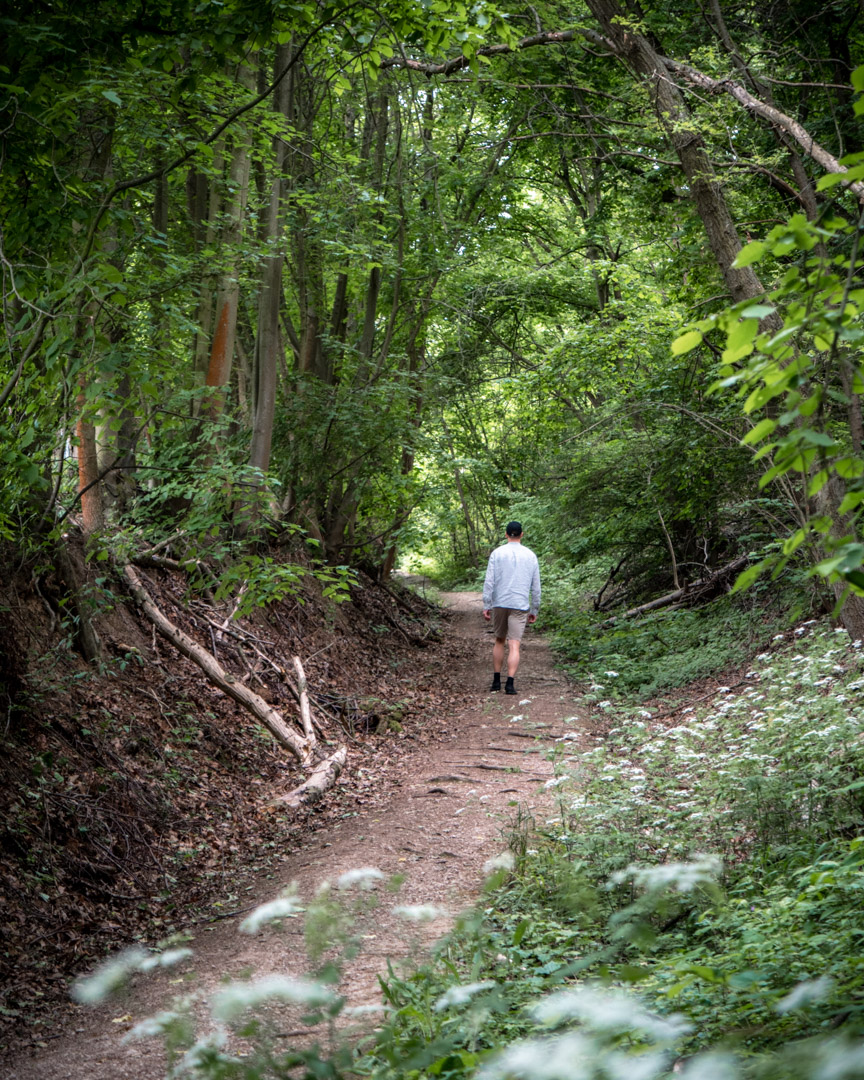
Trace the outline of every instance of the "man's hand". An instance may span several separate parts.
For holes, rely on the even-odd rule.
[[[483,616],[486,621],[491,621],[491,613],[490,609],[483,609]]]
[[[537,619],[537,614],[529,614],[527,618],[527,622],[529,625],[535,623]]]

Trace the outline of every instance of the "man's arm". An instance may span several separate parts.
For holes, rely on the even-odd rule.
[[[541,589],[539,569],[539,563],[535,555],[531,587],[531,598],[530,613],[529,617],[531,622],[535,621],[539,610],[541,595]]]
[[[484,618],[489,619],[490,617],[489,613],[494,601],[495,575],[495,555],[494,550],[489,559],[484,582],[483,595],[483,610]]]

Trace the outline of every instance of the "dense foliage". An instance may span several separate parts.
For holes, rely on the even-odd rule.
[[[343,597],[358,568],[386,579],[400,560],[450,583],[475,580],[505,521],[519,516],[545,567],[547,626],[602,710],[738,664],[794,618],[835,609],[853,640],[864,640],[864,433],[861,360],[862,12],[856,0],[785,0],[581,1],[573,5],[441,0],[210,2],[119,0],[13,3],[0,13],[0,537],[72,643],[94,664],[105,660],[96,627],[113,602],[110,574],[156,553],[237,613],[301,591],[311,574],[328,593]],[[450,979],[437,968],[389,989],[397,1014],[367,1065],[383,1076],[413,1068],[444,1076],[473,1070],[485,1050],[607,1008],[578,995],[527,1013],[509,1011],[569,974],[640,983],[652,1009],[677,998],[694,1030],[606,1001],[617,1025],[530,1044],[529,1061],[512,1048],[500,1075],[558,1077],[557,1055],[586,1061],[585,1075],[659,1075],[680,1052],[734,1042],[768,1075],[856,1075],[842,1040],[813,1043],[814,1063],[785,1062],[780,1045],[831,1024],[859,1032],[854,912],[860,873],[859,731],[842,698],[803,693],[789,727],[783,678],[817,686],[811,672],[838,662],[814,634],[803,660],[781,660],[762,707],[757,687],[675,733],[626,712],[607,747],[571,763],[583,796],[562,795],[562,812],[482,918],[453,942],[448,971],[481,987],[431,1007]],[[631,863],[681,861],[704,844],[727,859],[721,882],[707,864],[670,876],[669,890],[614,880]],[[189,1064],[209,1075],[258,1075],[206,1044]],[[336,1016],[341,1005],[327,990],[283,986],[276,994]],[[16,660],[1,687],[14,719],[27,664]],[[708,757],[724,767],[684,795],[683,772]],[[303,1050],[290,1066],[329,1076],[341,1066]],[[512,1002],[484,983],[523,966]],[[738,1063],[694,1064],[690,1075],[735,1075]],[[777,1002],[804,979],[807,1009]],[[154,1021],[184,1044],[187,1018]],[[608,747],[618,747],[639,773],[621,776]],[[796,942],[798,969],[783,965],[787,940]],[[760,576],[757,592],[726,595]],[[246,1006],[226,1003],[226,1022]]]

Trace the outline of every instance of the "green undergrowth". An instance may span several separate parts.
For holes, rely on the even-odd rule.
[[[356,870],[325,889],[305,908],[291,895],[257,910],[244,924],[248,932],[273,932],[272,921],[305,917],[310,980],[270,978],[233,984],[214,997],[210,1031],[200,1029],[187,1002],[138,1027],[138,1035],[159,1034],[171,1045],[173,1075],[251,1080],[267,1077],[486,1080],[651,1080],[844,1080],[864,1075],[864,656],[845,634],[814,620],[773,641],[725,686],[676,710],[607,701],[596,707],[607,720],[590,735],[572,730],[545,751],[554,763],[546,815],[537,820],[515,803],[506,851],[489,865],[484,897],[438,944],[429,960],[392,967],[381,981],[385,1004],[359,1035],[345,1026],[353,1019],[335,988],[342,965],[361,943],[355,913],[385,899],[385,876],[376,870]],[[437,908],[396,908],[409,922],[441,916]],[[279,1032],[308,1021],[311,1035],[287,1045]],[[277,1011],[288,1004],[296,1010],[289,1022]],[[137,971],[154,960],[137,957]]]
[[[552,630],[551,643],[565,669],[576,681],[598,684],[596,692],[603,696],[647,699],[741,665],[775,635],[807,616],[799,598],[806,593],[800,588],[751,589],[741,594],[725,594],[697,607],[655,611],[637,618],[607,622],[608,616],[600,617],[580,609],[578,585],[556,590],[553,583],[549,607],[545,613],[543,627]],[[605,673],[615,671],[614,684]]]
[[[614,1016],[625,999],[633,1008],[626,1052],[647,1051],[651,1040],[638,1023],[638,1007],[681,1027],[672,1053],[648,1075],[665,1075],[674,1058],[723,1052],[724,1064],[698,1056],[690,1067],[698,1076],[864,1076],[864,1053],[854,1040],[864,1032],[864,720],[864,662],[845,635],[814,621],[768,649],[711,699],[666,716],[653,709],[605,705],[610,729],[571,755],[567,740],[558,743],[555,755],[557,813],[542,822],[520,821],[510,834],[515,870],[474,919],[466,920],[442,946],[436,961],[409,979],[392,979],[388,985],[396,1012],[391,1038],[420,1064],[422,1044],[450,1039],[453,1047],[425,1067],[433,1075],[467,1072],[489,1051],[544,1029],[530,1007],[549,992],[579,1031],[604,1029],[603,1000],[609,1025],[630,1023]],[[454,983],[486,984],[461,1011],[428,1009]],[[582,1072],[577,1064],[556,1076],[615,1075],[614,1069]],[[548,1076],[541,1053],[534,1076]]]

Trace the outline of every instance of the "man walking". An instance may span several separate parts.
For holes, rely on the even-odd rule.
[[[522,546],[523,528],[519,521],[511,521],[506,527],[507,543],[493,551],[489,559],[483,591],[483,617],[492,621],[495,638],[493,649],[493,679],[490,691],[501,691],[501,672],[505,650],[505,642],[509,641],[508,660],[508,675],[505,687],[505,694],[515,694],[514,679],[520,662],[520,645],[525,626],[536,621],[541,594],[538,558],[530,549]]]

